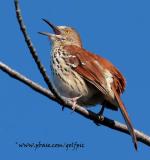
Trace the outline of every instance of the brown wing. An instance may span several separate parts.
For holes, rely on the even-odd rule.
[[[83,49],[76,46],[68,45],[70,46],[65,46],[64,48],[68,53],[72,55],[67,58],[69,59],[68,63],[73,66],[71,67],[85,79],[96,87],[105,95],[109,94],[108,93],[107,88],[106,81],[103,75],[103,70],[101,66],[98,62],[97,59],[96,55],[91,54],[91,53],[86,51]]]
[[[75,65],[74,70],[77,72],[87,80],[99,89],[102,93],[106,95],[108,91],[107,92],[106,80],[105,80],[103,72],[104,72],[104,69],[108,69],[112,75],[113,77],[113,84],[116,90],[119,95],[124,91],[126,84],[125,78],[123,76],[119,71],[112,63],[105,59],[97,55],[91,53],[83,49],[76,46],[70,45],[63,47],[72,55],[74,55],[74,58],[69,57],[72,64],[76,62],[79,65]]]
[[[105,65],[105,69],[106,68],[110,71],[113,76],[114,82],[113,80],[113,84],[116,90],[119,95],[124,92],[126,85],[126,81],[124,77],[120,72],[112,63],[105,59],[101,57],[97,56],[97,60],[98,60],[100,64]]]

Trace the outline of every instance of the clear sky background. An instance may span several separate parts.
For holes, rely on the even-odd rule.
[[[113,62],[117,66],[127,79],[127,87],[125,92],[122,97],[134,125],[138,129],[150,135],[150,109],[149,105],[150,93],[149,95],[150,87],[149,83],[150,81],[150,0],[144,0],[90,0],[63,0],[57,1],[48,0],[40,1],[20,0],[20,4],[24,20],[28,31],[43,63],[49,74],[49,56],[50,46],[47,38],[36,33],[39,31],[51,31],[47,25],[42,22],[41,18],[45,18],[57,25],[67,25],[76,28],[81,35],[83,42],[84,48],[95,53],[99,54]],[[145,160],[150,158],[150,148],[140,142],[138,153],[134,150],[130,136],[121,133],[102,126],[97,126],[92,122],[75,113],[71,113],[71,110],[65,109],[63,113],[60,106],[56,103],[51,101],[47,98],[37,93],[23,84],[11,78],[0,70],[0,159],[8,160],[9,159],[20,159],[24,160],[29,159],[35,160],[62,159],[84,159],[88,160],[95,159],[110,159],[121,160],[134,159],[139,160],[143,159]],[[34,81],[39,83],[43,86],[47,88],[31,56],[21,33],[16,19],[13,0],[0,0],[0,60],[12,67],[14,69],[25,75]],[[35,150],[32,148],[19,148],[15,143],[38,143],[39,141],[42,143],[69,143],[76,142],[85,144],[85,148],[75,151],[62,149],[42,148]],[[114,112],[106,109],[105,115],[119,121],[124,122],[120,112]]]

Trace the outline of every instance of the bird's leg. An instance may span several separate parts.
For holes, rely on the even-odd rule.
[[[100,120],[103,121],[104,119],[103,113],[104,113],[105,106],[106,105],[102,104],[102,107],[98,114]]]
[[[77,101],[81,96],[80,94],[80,96],[72,98],[73,103],[72,110],[74,111],[76,107]]]
[[[74,111],[76,107],[77,101],[82,95],[79,96],[71,98],[67,98],[67,99],[72,101],[73,102],[72,109]]]
[[[100,111],[98,113],[99,116],[103,116],[104,111],[105,107],[104,104],[103,104]]]
[[[104,114],[105,105],[103,103],[101,110],[97,113],[98,117],[102,122],[104,119],[103,112]],[[96,122],[93,122],[98,126],[100,126],[100,124]]]

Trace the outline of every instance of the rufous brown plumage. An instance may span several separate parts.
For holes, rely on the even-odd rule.
[[[124,118],[133,141],[135,147],[137,150],[137,142],[135,133],[131,122],[125,107],[120,97],[124,90],[126,85],[126,81],[124,77],[121,73],[112,63],[98,55],[92,53],[84,49],[83,50],[81,39],[79,35],[73,28],[64,26],[56,26],[44,19],[44,21],[54,30],[54,34],[46,32],[40,32],[40,33],[49,37],[52,42],[51,59],[51,67],[53,75],[53,80],[54,86],[61,95],[72,100],[76,103],[76,101],[79,105],[86,106],[93,106],[97,104],[100,104],[105,107],[115,110],[119,108]]]

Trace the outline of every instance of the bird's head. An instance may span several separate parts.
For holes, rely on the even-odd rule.
[[[56,26],[48,21],[44,19],[42,20],[45,22],[53,29],[54,33],[54,34],[47,32],[39,32],[40,34],[48,36],[51,41],[55,44],[73,45],[75,45],[79,47],[83,47],[82,46],[81,40],[79,35],[73,28],[65,26]]]

